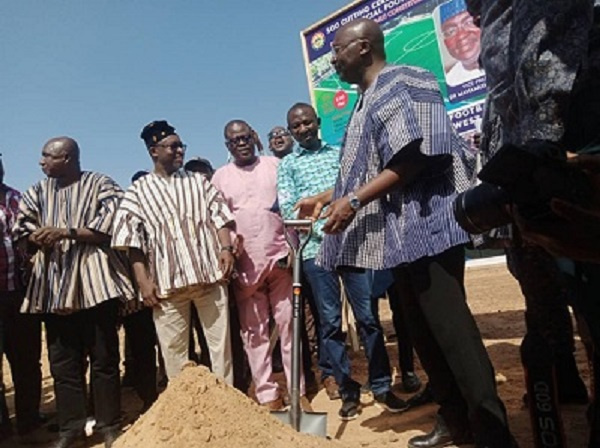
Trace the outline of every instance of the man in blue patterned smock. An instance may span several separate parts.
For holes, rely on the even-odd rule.
[[[331,234],[324,239],[319,256],[324,268],[335,269],[346,266],[375,269],[393,269],[413,343],[429,378],[436,401],[440,406],[435,427],[429,434],[412,437],[407,445],[412,448],[430,448],[475,441],[477,447],[505,448],[515,446],[508,428],[506,411],[496,392],[493,368],[465,299],[464,282],[464,244],[469,239],[453,218],[451,205],[458,192],[467,188],[473,165],[466,144],[455,132],[447,115],[436,79],[430,72],[416,67],[387,65],[383,33],[375,22],[361,18],[339,29],[332,43],[332,63],[343,81],[359,85],[360,95],[347,128],[342,150],[340,174],[334,190],[322,194],[303,204],[307,213],[311,202],[315,207],[314,214],[332,200],[323,216],[328,218],[323,231]]]
[[[345,348],[345,337],[341,325],[341,294],[338,274],[324,269],[314,262],[323,239],[323,220],[318,220],[315,224],[314,232],[303,253],[303,269],[315,297],[320,323],[321,349],[319,365],[324,375],[333,375],[339,387],[342,403],[339,414],[342,421],[357,418],[359,408],[360,385],[351,378],[350,365]],[[339,170],[339,150],[324,143],[318,138],[319,120],[313,108],[309,104],[298,103],[289,110],[287,115],[288,127],[300,147],[281,161],[278,172],[278,196],[283,218],[293,218],[295,205],[302,199],[331,188],[334,184]],[[371,307],[372,277],[370,271],[353,269],[341,271],[340,275],[358,325],[369,361],[369,383],[376,401],[389,412],[398,412],[406,409],[408,405],[390,391],[391,378],[389,360],[384,344],[382,328]]]

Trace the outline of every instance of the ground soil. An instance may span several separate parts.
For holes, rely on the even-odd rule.
[[[409,437],[426,432],[433,426],[436,406],[432,404],[399,415],[386,412],[373,403],[372,395],[362,394],[362,414],[353,422],[341,422],[336,415],[341,402],[329,400],[322,389],[312,402],[314,410],[328,412],[328,440],[297,434],[279,422],[245,396],[223,384],[201,367],[185,369],[180,378],[172,382],[153,407],[139,419],[137,413],[141,405],[134,392],[128,389],[123,389],[124,434],[117,444],[118,448],[131,447],[180,447],[203,446],[218,448],[224,447],[283,448],[305,447],[388,448],[404,447]],[[519,344],[524,333],[523,298],[516,283],[503,265],[468,269],[467,274],[468,302],[475,316],[497,374],[499,392],[508,410],[511,428],[522,448],[533,447],[528,412],[522,403],[524,389],[523,374],[519,354]],[[585,406],[566,406],[561,410],[570,448],[582,448],[586,446]],[[47,361],[44,354],[43,367],[43,410],[52,416],[54,412],[54,396]],[[389,308],[383,303],[381,314],[385,332],[389,337],[388,347],[392,364],[397,366],[397,354]],[[363,352],[352,352],[353,375],[363,383],[367,375],[365,358]],[[576,357],[584,380],[589,383],[589,372],[583,348],[578,338]],[[10,408],[12,413],[12,383],[5,361],[4,368],[4,381],[7,387]],[[94,435],[88,439],[88,447],[103,447],[101,437]],[[38,430],[41,438],[56,438],[45,428]],[[11,439],[0,445],[4,447],[19,446],[15,440]],[[395,390],[404,398],[409,397],[395,385]],[[417,372],[424,381],[425,376],[419,365]],[[42,443],[38,447],[49,447],[51,443]]]

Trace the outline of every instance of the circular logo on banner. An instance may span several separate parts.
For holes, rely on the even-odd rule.
[[[340,90],[334,95],[333,102],[335,108],[338,109],[342,109],[346,107],[348,103],[348,95],[344,90]]]
[[[319,31],[312,36],[311,41],[311,45],[313,50],[319,50],[324,47],[325,41],[325,37],[324,33]]]

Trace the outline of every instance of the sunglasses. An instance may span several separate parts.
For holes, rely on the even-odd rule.
[[[187,145],[183,143],[179,142],[178,142],[167,145],[168,144],[156,144],[152,146],[158,146],[170,149],[173,151],[175,151],[180,148],[185,152],[187,148]]]
[[[227,139],[225,143],[229,146],[233,146],[235,147],[243,143],[250,143],[254,140],[253,139],[252,135],[248,134],[246,135],[242,135],[228,139]]]
[[[284,129],[280,130],[279,130],[268,133],[268,139],[270,140],[274,138],[287,136],[291,136],[291,133],[287,130],[282,130]]]

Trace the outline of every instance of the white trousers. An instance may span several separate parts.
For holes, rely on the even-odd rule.
[[[164,359],[166,372],[169,379],[176,377],[181,371],[183,366],[188,360],[191,302],[197,309],[200,322],[204,331],[209,349],[213,373],[221,377],[229,384],[233,385],[233,375],[229,321],[228,295],[226,286],[219,284],[190,288],[187,292],[168,298],[160,300],[160,305],[153,308],[153,316],[158,338]]]

